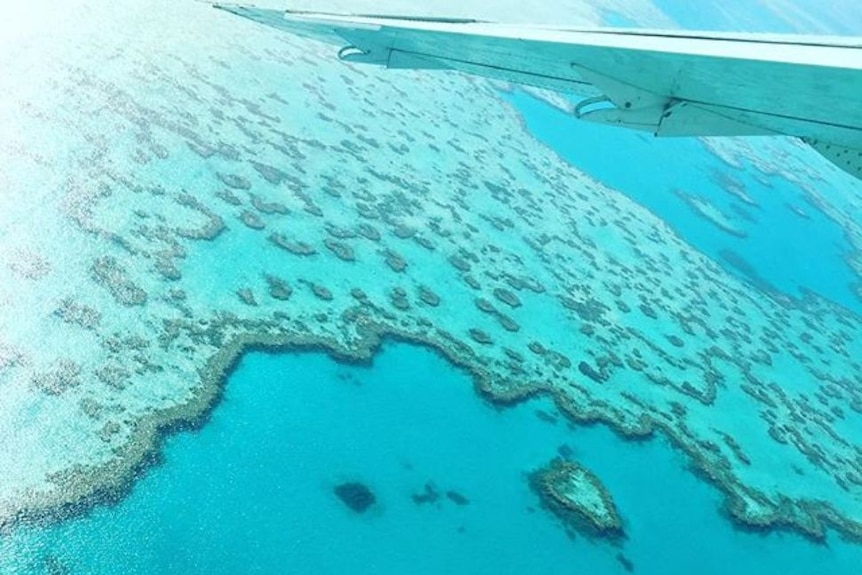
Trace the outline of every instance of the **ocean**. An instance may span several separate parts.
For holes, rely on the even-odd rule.
[[[339,63],[331,47],[280,34],[195,2],[78,0],[60,10],[49,0],[15,8],[0,40],[0,345],[0,574],[233,573],[855,573],[862,562],[862,300],[859,295],[862,184],[791,140],[665,140],[578,122],[539,94],[442,72],[388,71]],[[602,7],[607,23],[633,23],[660,10],[687,26],[731,18],[636,0]],[[748,24],[770,10],[760,5],[745,12]]]

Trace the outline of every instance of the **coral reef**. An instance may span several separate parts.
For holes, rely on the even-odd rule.
[[[360,514],[364,513],[377,502],[376,497],[369,487],[360,482],[345,482],[335,486],[333,490],[336,496],[350,509],[355,512]]]
[[[559,518],[568,529],[586,534],[591,537],[618,539],[623,536],[623,526],[612,498],[607,490],[596,476],[586,468],[571,460],[555,459],[546,467],[531,474],[530,479],[531,486],[540,497],[542,504]]]
[[[756,272],[739,254],[725,253],[723,262],[710,261],[645,209],[567,165],[518,127],[519,117],[489,88],[455,76],[420,77],[424,89],[410,95],[375,70],[344,68],[319,46],[296,38],[249,37],[222,24],[198,5],[163,3],[166,13],[206,19],[207,34],[163,34],[164,13],[139,23],[162,40],[157,45],[106,34],[122,11],[94,14],[84,39],[72,28],[50,76],[32,78],[33,92],[4,95],[3,102],[32,102],[7,117],[23,142],[0,147],[4,194],[0,220],[12,245],[3,248],[0,371],[4,392],[21,400],[0,402],[0,452],[8,454],[0,480],[0,524],[65,517],[121,496],[158,455],[163,435],[205,424],[238,357],[247,349],[321,349],[344,361],[368,362],[384,336],[428,345],[473,375],[478,394],[499,407],[544,394],[552,398],[573,424],[603,422],[632,440],[660,433],[687,455],[693,470],[724,493],[726,515],[738,525],[761,529],[793,529],[820,540],[830,528],[862,540],[862,456],[858,431],[862,406],[862,319],[814,294],[791,300],[764,282],[741,282],[721,265],[731,266],[756,279]],[[820,198],[805,211],[828,213],[855,231],[851,215]],[[8,77],[43,68],[24,56],[6,61]],[[287,71],[308,81],[276,84],[261,93],[260,78],[280,78]],[[40,419],[23,431],[14,424],[37,403]],[[81,67],[107,53],[114,55],[111,67]],[[730,193],[747,193],[732,177],[722,181]],[[40,457],[24,457],[35,444]],[[48,95],[63,94],[60,107]],[[55,154],[58,140],[68,153]]]

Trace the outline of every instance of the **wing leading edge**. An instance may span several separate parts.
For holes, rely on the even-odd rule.
[[[584,29],[516,26],[473,20],[327,14],[271,10],[232,5],[216,7],[281,30],[339,45],[338,57],[346,62],[412,69],[447,69],[580,95],[581,99],[574,114],[583,120],[647,131],[657,136],[727,136],[784,135],[800,137],[841,168],[862,180],[862,39],[768,35],[721,34],[605,29]]]

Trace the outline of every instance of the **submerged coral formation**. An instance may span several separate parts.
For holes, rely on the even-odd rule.
[[[376,503],[376,497],[369,487],[363,483],[359,482],[345,482],[335,486],[333,490],[335,494],[348,508],[357,513],[363,513]]]
[[[500,406],[547,393],[574,422],[604,422],[630,438],[662,433],[689,456],[694,470],[725,493],[728,515],[740,525],[795,529],[821,539],[827,527],[862,538],[862,363],[862,318],[813,294],[798,301],[741,281],[698,252],[651,213],[573,168],[533,140],[491,86],[453,75],[408,74],[413,91],[405,91],[402,77],[343,65],[318,44],[242,24],[199,5],[156,0],[159,8],[134,9],[96,0],[99,10],[85,22],[57,27],[48,59],[38,52],[2,55],[0,163],[0,183],[6,259],[0,267],[0,384],[4,398],[0,405],[0,525],[32,518],[61,517],[122,494],[144,465],[156,459],[162,435],[204,423],[237,357],[249,347],[322,349],[346,361],[368,361],[384,336],[430,345],[473,374],[479,394]],[[140,33],[132,37],[109,33],[134,21]],[[81,66],[111,54],[110,66]],[[179,24],[186,18],[202,22],[191,31]]]
[[[615,539],[623,536],[623,525],[611,495],[598,478],[589,470],[577,463],[569,460],[555,459],[546,467],[531,474],[530,481],[532,487],[540,497],[543,504],[563,522],[567,529],[577,532],[582,532],[592,537],[601,537]]]

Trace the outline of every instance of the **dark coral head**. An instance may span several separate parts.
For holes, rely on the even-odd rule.
[[[346,482],[335,486],[334,492],[344,504],[356,513],[363,513],[376,502],[376,498],[372,491],[364,484],[359,482]]]

